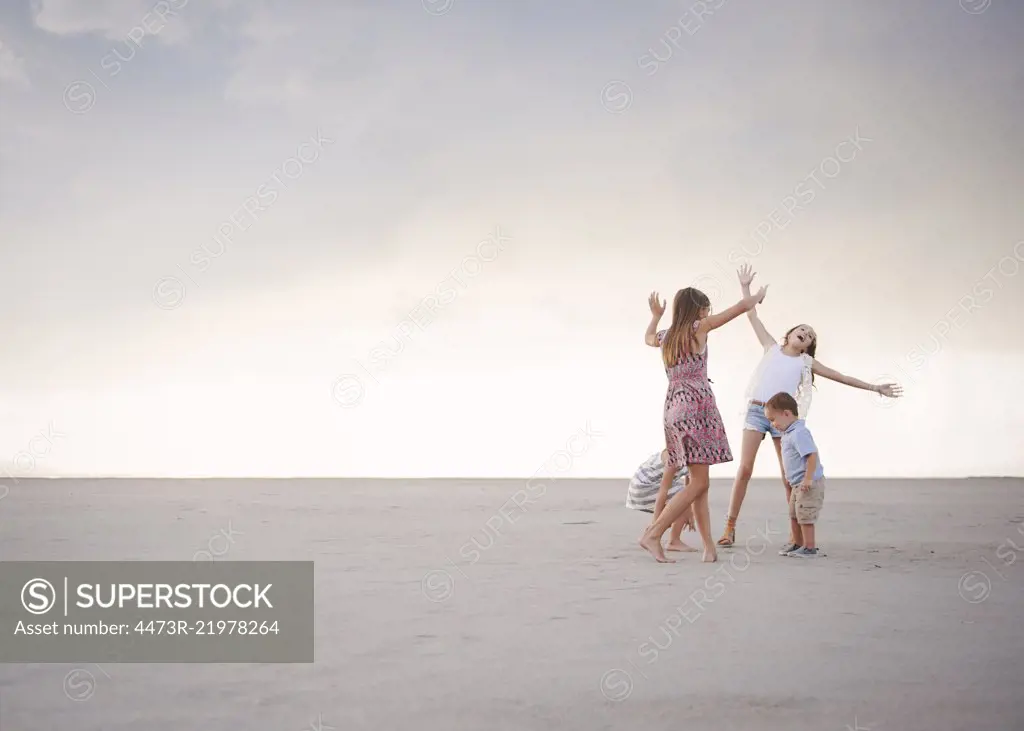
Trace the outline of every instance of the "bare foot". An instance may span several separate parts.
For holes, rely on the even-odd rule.
[[[670,541],[666,548],[667,551],[686,552],[695,552],[699,549],[690,546],[681,541]]]
[[[717,562],[717,552],[712,548],[710,549],[705,549],[703,556],[703,562]]]
[[[666,557],[662,546],[660,540],[655,538],[652,534],[648,533],[639,541],[639,545],[656,559],[660,563],[674,563],[675,561]]]

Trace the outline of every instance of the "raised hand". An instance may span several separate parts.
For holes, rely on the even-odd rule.
[[[768,287],[769,286],[765,285],[760,288],[754,296],[758,298],[756,303],[761,304],[764,300]]]
[[[649,297],[649,306],[653,316],[659,319],[664,315],[666,302],[664,300],[660,300],[659,296],[657,292],[652,292]]]
[[[885,384],[881,384],[876,387],[877,391],[880,395],[892,398],[900,398],[903,394],[903,389],[899,384],[891,383],[887,383]]]
[[[751,264],[743,264],[737,272],[741,287],[748,288],[751,284],[756,274],[752,269]]]

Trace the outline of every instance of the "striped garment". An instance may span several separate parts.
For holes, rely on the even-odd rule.
[[[653,513],[653,511],[661,481],[664,475],[664,464],[662,460],[662,453],[658,452],[649,457],[637,470],[630,482],[627,494],[626,503],[627,508]],[[676,475],[669,489],[668,495],[669,499],[684,487],[684,478],[689,472],[684,466]]]

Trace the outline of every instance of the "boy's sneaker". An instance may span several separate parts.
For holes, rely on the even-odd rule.
[[[801,558],[816,558],[820,556],[818,548],[812,548],[802,547],[789,553],[787,556]]]
[[[780,556],[788,556],[793,552],[803,547],[791,542],[784,545],[782,549],[778,552]]]

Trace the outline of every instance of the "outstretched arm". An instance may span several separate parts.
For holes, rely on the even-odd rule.
[[[822,364],[814,359],[812,366],[812,372],[830,380],[859,389],[871,391],[888,397],[895,398],[902,396],[902,387],[897,384],[890,383],[874,385],[870,384],[850,376],[845,375]]]
[[[766,329],[757,314],[756,308],[749,310],[747,315],[756,335],[764,349],[766,350],[775,344],[775,340]],[[744,298],[751,296],[750,286],[756,274],[749,264],[744,264],[738,272],[738,276]]]
[[[776,344],[776,339],[772,337],[760,319],[755,308],[747,313],[748,318],[762,346],[767,350]]]
[[[660,347],[657,336],[658,326],[660,319],[661,318],[653,315],[645,334],[645,342],[648,346],[655,347]]]
[[[721,327],[741,315],[753,309],[759,302],[763,300],[766,292],[767,287],[763,287],[756,293],[744,298],[723,312],[712,314],[700,321],[699,329],[706,333]]]

